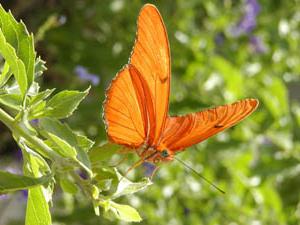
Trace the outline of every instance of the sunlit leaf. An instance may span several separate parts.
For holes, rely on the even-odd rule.
[[[65,157],[70,158],[76,158],[77,153],[75,149],[64,140],[57,136],[53,134],[49,133],[48,134],[48,135],[50,139],[47,143],[51,146],[53,147],[53,146],[50,141],[50,144],[49,142],[50,140],[57,146],[53,148],[58,152],[58,153]]]
[[[9,79],[11,77],[12,73],[12,72],[9,67],[9,64],[6,62],[5,62],[3,67],[2,70],[0,77],[0,87],[3,87]]]
[[[44,225],[50,225],[52,224],[51,219],[51,217],[48,204],[43,194],[42,187],[36,187],[29,190],[28,195],[27,205],[26,214],[25,225],[31,225],[35,224]]]
[[[39,120],[39,125],[41,129],[42,127],[41,133],[46,135],[44,136],[47,137],[47,133],[49,132],[59,137],[66,142],[76,150],[77,154],[77,159],[83,163],[87,168],[90,168],[90,162],[87,154],[86,151],[95,142],[93,142],[86,137],[82,135],[79,135],[72,131],[72,130],[67,124],[63,123],[62,123],[58,120],[54,118],[43,118]],[[44,133],[44,131],[48,131],[46,133]]]
[[[51,176],[45,176],[38,178],[36,178],[25,176],[15,174],[4,171],[0,171],[0,193],[12,192],[13,191],[22,190],[34,187],[48,182],[51,180]]]
[[[27,89],[31,84],[33,82],[34,72],[35,56],[36,54],[34,50],[33,39],[33,35],[29,34],[23,22],[17,22],[14,18],[10,12],[6,12],[0,5],[0,26],[1,30],[0,35],[1,45],[1,49],[0,51],[10,66],[17,80],[23,95]],[[13,59],[16,62],[12,62]],[[26,83],[20,83],[24,81]]]
[[[119,173],[118,175],[119,179],[119,183],[116,191],[112,196],[111,198],[114,199],[124,195],[129,195],[142,190],[146,188],[148,186],[152,184],[151,180],[149,178],[145,178],[143,181],[139,182],[132,182],[125,177],[122,177]]]
[[[89,87],[87,90],[83,92],[77,91],[64,91],[60,92],[52,97],[47,103],[45,113],[44,111],[44,116],[56,118],[60,119],[61,118],[65,118],[70,116],[77,108],[80,103],[85,97],[88,93],[89,91]]]
[[[142,219],[137,211],[132,207],[128,205],[124,205],[118,204],[114,202],[111,201],[110,204],[110,211],[112,211],[114,213],[115,217],[121,220],[128,222],[138,222],[142,221]]]
[[[11,69],[11,70],[15,77],[17,81],[22,94],[24,96],[28,86],[28,82],[26,74],[26,70],[23,62],[18,57],[15,50],[6,40],[0,27],[0,53],[9,65]]]
[[[22,96],[18,94],[2,94],[4,95],[0,95],[0,103],[11,108],[16,110],[20,110],[22,106]]]
[[[60,185],[64,192],[66,192],[72,194],[76,194],[78,190],[78,187],[74,184],[75,183],[66,178],[62,178],[61,180],[60,178]]]
[[[93,147],[89,152],[89,156],[92,163],[92,164],[96,164],[97,162],[106,161],[112,157],[116,152],[122,148],[123,148],[122,146],[110,143],[105,143],[105,144],[98,146]]]

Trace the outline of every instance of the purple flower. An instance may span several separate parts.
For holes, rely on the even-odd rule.
[[[218,32],[214,38],[215,43],[217,46],[221,46],[224,42],[225,38],[224,33],[220,32],[219,33]]]
[[[3,200],[9,199],[9,195],[5,194],[0,194],[0,201]]]
[[[79,176],[83,179],[85,180],[88,179],[88,176],[86,172],[82,170],[81,170],[79,171],[78,172]]]
[[[92,83],[94,86],[98,85],[100,81],[100,77],[98,75],[89,73],[87,69],[84,67],[79,65],[75,67],[74,71],[80,79],[84,81],[88,81]]]
[[[260,10],[260,6],[257,0],[246,0],[245,3],[245,8],[244,15],[237,25],[231,28],[231,34],[236,37],[237,37],[243,34],[247,34],[251,33],[256,26],[256,17],[258,14]]]
[[[267,47],[266,46],[260,37],[256,36],[251,36],[250,39],[250,47],[254,52],[259,53],[265,53],[267,51]]]
[[[145,162],[144,161],[143,166],[145,170],[144,174],[146,174],[144,175],[148,177],[152,176],[153,173],[156,167],[154,164],[148,162]]]
[[[39,120],[38,119],[34,119],[29,122],[33,125],[38,125]]]
[[[26,200],[28,197],[28,190],[27,189],[25,190],[21,190],[22,195],[22,199]]]
[[[15,156],[18,162],[21,162],[23,159],[23,155],[21,150],[19,149],[17,149],[16,153],[15,151]]]
[[[190,214],[190,209],[186,207],[184,207],[184,215],[187,216]]]

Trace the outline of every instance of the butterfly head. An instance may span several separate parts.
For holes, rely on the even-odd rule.
[[[146,156],[146,161],[153,162],[151,163],[157,164],[161,162],[165,162],[173,160],[173,155],[171,154],[170,153],[167,149],[159,150],[155,149],[147,158]]]

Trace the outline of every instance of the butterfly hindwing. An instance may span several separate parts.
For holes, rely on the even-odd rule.
[[[222,106],[183,116],[173,117],[168,117],[162,139],[161,145],[167,148],[172,152],[183,150],[183,149],[198,143],[222,131],[227,128],[231,127],[246,117],[254,111],[258,105],[258,101],[255,99],[246,99],[234,103]]]

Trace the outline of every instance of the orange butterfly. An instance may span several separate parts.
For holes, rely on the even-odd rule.
[[[168,116],[171,71],[170,66],[170,55],[169,44],[166,30],[161,16],[158,10],[154,5],[146,4],[141,10],[138,19],[137,35],[132,53],[128,64],[120,71],[112,82],[106,93],[106,99],[104,103],[104,118],[107,130],[109,140],[114,143],[120,144],[130,148],[138,154],[140,158],[140,163],[146,161],[154,163],[172,160],[177,152],[181,151],[188,147],[198,143],[221,131],[234,125],[243,119],[255,110],[258,104],[258,100],[254,99],[246,99],[230,104],[183,116]]]

